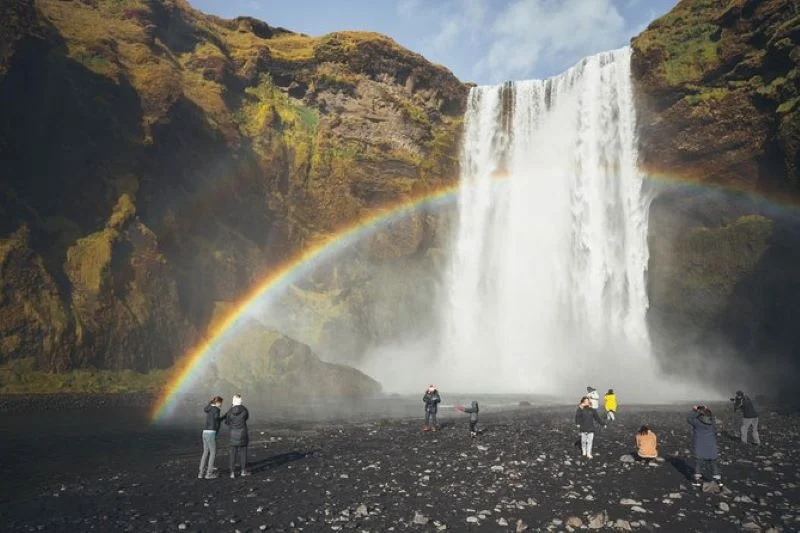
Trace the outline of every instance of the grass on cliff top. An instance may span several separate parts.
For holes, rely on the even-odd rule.
[[[63,373],[50,373],[37,369],[33,357],[11,361],[0,367],[0,393],[5,394],[83,393],[126,393],[145,392],[152,393],[160,391],[166,384],[171,374],[171,369],[163,369],[142,373],[129,370],[118,371],[87,369],[75,370]]]
[[[720,29],[713,22],[727,5],[725,0],[697,0],[693,2],[683,1],[667,14],[653,22],[644,32],[634,39],[633,46],[641,52],[646,53],[654,49],[663,50],[664,60],[657,65],[659,75],[671,86],[699,81],[705,73],[714,68],[719,61],[716,33]]]

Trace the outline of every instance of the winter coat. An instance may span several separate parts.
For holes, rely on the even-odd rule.
[[[742,412],[742,418],[758,418],[758,413],[751,399],[747,395],[737,396],[734,405],[734,410]]]
[[[599,405],[599,393],[595,390],[593,389],[586,394],[586,397],[588,397],[591,403],[591,407],[594,409],[598,409]]]
[[[220,416],[220,409],[216,406],[212,404],[208,404],[204,409],[206,416],[204,430],[209,430],[218,431],[220,427],[221,420],[225,419],[225,415]]]
[[[694,411],[686,417],[688,422],[693,428],[693,443],[696,457],[700,459],[707,459],[709,460],[718,458],[718,450],[716,436],[715,420],[713,415],[707,415]]]
[[[637,452],[640,457],[645,458],[655,458],[658,456],[657,447],[657,436],[653,431],[649,431],[645,434],[636,433]]]
[[[225,422],[230,428],[230,445],[236,447],[247,446],[249,443],[249,438],[247,425],[247,421],[249,417],[249,413],[246,407],[241,405],[231,407],[225,415]]]
[[[439,394],[437,389],[432,392],[426,392],[423,397],[423,401],[425,405],[425,411],[432,413],[438,413],[438,404],[442,401]]]
[[[617,411],[617,400],[615,394],[606,394],[604,397],[604,406],[606,411]]]
[[[582,407],[578,406],[575,417],[575,423],[580,427],[580,431],[584,433],[593,433],[595,429],[594,421],[596,421],[601,426],[605,424],[593,407]]]
[[[478,422],[478,415],[479,409],[477,401],[472,401],[471,406],[464,408],[464,412],[470,414],[470,422]]]

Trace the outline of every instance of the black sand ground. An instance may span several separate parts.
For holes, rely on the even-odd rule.
[[[796,450],[800,429],[800,417],[766,413],[761,418],[763,446],[757,449],[720,435],[724,488],[717,494],[704,493],[688,484],[690,433],[683,408],[623,408],[618,421],[597,436],[593,461],[580,459],[571,406],[482,413],[480,438],[469,439],[466,415],[444,413],[441,432],[423,434],[420,420],[388,419],[344,424],[275,422],[251,425],[251,477],[228,479],[226,430],[220,434],[219,479],[197,480],[201,427],[148,426],[145,406],[85,403],[80,409],[54,400],[50,409],[31,408],[0,402],[4,418],[2,429],[3,482],[0,491],[0,531],[222,531],[475,531],[568,531],[585,528],[655,531],[800,531],[800,475]],[[645,422],[657,431],[665,461],[653,466],[621,462],[620,457],[631,451],[635,430]]]

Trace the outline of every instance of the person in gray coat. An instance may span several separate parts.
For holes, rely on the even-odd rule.
[[[693,439],[695,462],[694,485],[700,486],[704,477],[716,481],[718,485],[722,486],[719,464],[719,455],[716,436],[716,421],[710,409],[698,404],[687,417],[687,422],[693,427]],[[706,476],[710,471],[711,477]]]
[[[477,437],[477,428],[479,407],[478,402],[473,400],[470,407],[457,406],[456,409],[463,412],[470,414],[470,421],[469,426],[471,438]]]
[[[247,425],[247,421],[249,418],[249,412],[246,407],[242,405],[242,397],[238,394],[233,396],[232,401],[232,406],[225,415],[225,424],[230,427],[230,477],[234,479],[235,475],[234,470],[238,458],[241,470],[241,476],[246,476],[251,475],[247,469],[247,448],[249,444],[249,437]]]

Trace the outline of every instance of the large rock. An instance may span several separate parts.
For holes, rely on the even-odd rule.
[[[213,365],[208,368],[204,380],[208,387],[235,390],[245,390],[277,396],[290,394],[309,398],[338,398],[375,396],[381,392],[380,384],[368,376],[350,367],[324,362],[312,352],[308,345],[298,342],[255,321],[251,321],[241,325],[218,346]]]

